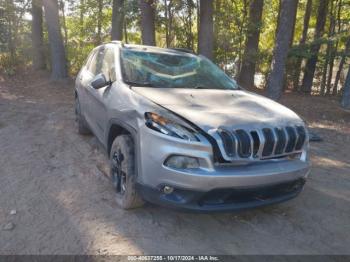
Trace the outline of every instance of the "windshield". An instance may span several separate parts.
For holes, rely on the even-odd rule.
[[[210,89],[238,89],[236,82],[227,76],[222,70],[209,60],[204,57],[194,55],[186,53],[182,54],[166,52],[154,52],[135,50],[123,48],[121,52],[121,61],[123,77],[124,82],[133,85],[146,86],[160,88],[187,88]]]

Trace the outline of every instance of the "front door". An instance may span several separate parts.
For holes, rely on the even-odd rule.
[[[110,97],[110,89],[113,88],[110,83],[104,87],[98,89],[94,89],[90,84],[89,89],[89,95],[91,115],[92,123],[95,134],[102,143],[104,140],[105,130],[107,126],[108,113],[106,105]],[[95,77],[99,74],[103,74],[108,82],[111,83],[111,76],[115,73],[111,71],[114,70],[114,49],[106,47],[98,51],[96,63]],[[94,80],[92,78],[91,82]]]

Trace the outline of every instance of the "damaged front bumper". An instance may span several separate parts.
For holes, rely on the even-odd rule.
[[[306,179],[300,178],[300,179],[283,183],[258,187],[249,188],[228,188],[216,189],[206,192],[197,191],[185,189],[174,188],[172,192],[173,193],[165,194],[161,187],[157,189],[145,186],[138,185],[138,189],[144,199],[152,203],[155,203],[160,205],[189,211],[210,212],[236,211],[264,206],[283,202],[291,199],[297,196],[302,190],[305,180]]]
[[[294,198],[300,193],[310,170],[310,164],[308,160],[295,159],[275,160],[266,160],[246,165],[214,165],[212,145],[208,142],[189,142],[163,135],[147,128],[142,128],[139,133],[142,137],[139,150],[138,179],[137,179],[139,191],[145,200],[162,205],[190,210],[205,211],[230,211],[257,207],[282,202]],[[197,158],[200,165],[198,169],[175,169],[164,165],[169,156],[178,155]],[[174,189],[168,192],[163,191],[166,186]]]

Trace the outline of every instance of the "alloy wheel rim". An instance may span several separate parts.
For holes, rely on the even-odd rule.
[[[118,194],[124,195],[126,191],[126,174],[122,167],[122,163],[124,160],[124,156],[121,151],[120,148],[119,150],[113,153],[112,160],[112,174],[113,184]]]

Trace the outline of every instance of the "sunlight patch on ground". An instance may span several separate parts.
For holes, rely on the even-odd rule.
[[[347,123],[344,123],[344,126],[342,123],[326,122],[321,121],[319,122],[313,122],[309,123],[309,127],[311,128],[315,128],[326,129],[336,131],[341,133],[345,135],[349,135],[350,137],[350,127],[349,127],[345,125]]]
[[[327,195],[332,198],[334,198],[341,199],[345,201],[350,202],[350,196],[348,191],[342,191],[337,188],[336,190],[332,190],[331,188],[325,188],[321,187],[315,188],[313,186],[313,189],[317,191]],[[350,228],[350,225],[347,226]]]
[[[125,222],[119,224],[117,223],[111,223],[109,219],[107,219],[105,215],[97,211],[94,206],[95,202],[90,205],[86,205],[86,203],[82,203],[80,188],[72,189],[67,190],[63,190],[56,195],[55,197],[61,208],[65,209],[70,223],[75,225],[76,230],[80,231],[82,241],[86,244],[86,254],[112,255],[113,254],[123,255],[130,254],[143,254],[142,249],[136,245],[134,239],[135,237],[139,238],[137,235],[133,236],[125,235],[124,229],[120,228]],[[116,210],[115,221],[119,218],[123,219],[123,211],[119,209],[120,215]],[[77,206],[79,206],[80,211],[77,211]]]
[[[324,167],[328,167],[345,168],[350,168],[350,164],[348,163],[337,160],[331,159],[325,157],[314,155],[312,158],[312,162],[316,164],[317,166]]]
[[[309,124],[309,127],[314,128],[328,129],[333,130],[337,130],[341,127],[333,124],[335,123],[331,122],[332,123],[319,122],[317,123],[313,122]]]
[[[2,98],[8,100],[17,100],[19,97],[15,95],[9,93],[5,91],[2,91],[1,89],[0,94],[0,98]]]

